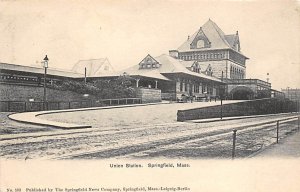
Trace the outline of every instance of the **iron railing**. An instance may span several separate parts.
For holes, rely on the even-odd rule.
[[[0,111],[3,112],[21,112],[36,111],[40,111],[45,109],[50,110],[70,109],[81,108],[96,107],[109,106],[122,105],[137,104],[141,104],[142,102],[141,98],[120,98],[118,99],[113,99],[91,100],[69,101],[47,101],[45,104],[46,106],[44,107],[44,102],[42,101],[0,101]]]

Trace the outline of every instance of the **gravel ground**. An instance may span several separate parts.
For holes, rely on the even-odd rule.
[[[186,158],[190,159],[207,158],[232,158],[232,133],[224,135],[219,135],[215,137],[209,137],[192,140],[186,142],[178,143],[162,147],[158,149],[154,149],[131,155],[126,156],[129,158],[162,158],[160,157],[169,158]],[[242,132],[238,132],[237,135],[235,157],[238,158],[242,158],[247,157],[272,144],[276,142],[276,129],[274,125],[266,125],[262,128],[257,130],[250,130]],[[297,132],[297,121],[293,121],[291,122],[285,123],[280,126],[279,138],[280,140],[284,138]]]
[[[163,104],[157,105],[149,105],[145,106],[109,109],[94,110],[77,112],[72,112],[64,113],[64,115],[59,114],[49,114],[38,117],[40,118],[55,121],[68,123],[81,124],[83,123],[91,125],[98,128],[111,129],[131,127],[138,127],[150,125],[172,123],[177,123],[177,111],[180,110],[200,107],[218,105],[221,103],[219,101],[215,102],[213,101],[211,102],[204,102],[182,103]],[[229,103],[236,102],[238,101],[224,101],[224,103]]]
[[[27,133],[40,132],[49,131],[53,131],[54,129],[50,127],[33,125],[30,124],[20,123],[9,119],[8,116],[12,112],[0,112],[0,135],[14,134]]]
[[[93,128],[74,130],[63,130],[40,126],[37,126],[15,122],[7,118],[8,113],[0,113],[1,117],[0,142],[0,158],[11,159],[87,159],[114,158],[214,158],[231,158],[232,134],[232,128],[238,129],[237,152],[237,157],[245,157],[274,142],[274,125],[264,125],[262,124],[272,120],[274,121],[286,117],[292,116],[292,114],[264,117],[260,117],[252,119],[244,119],[206,123],[176,122],[176,116],[177,110],[219,104],[214,102],[204,102],[202,103],[181,103],[154,105],[126,108],[72,112],[67,113],[46,115],[41,117],[46,119],[72,123],[87,123],[92,124]],[[294,130],[293,125],[286,124],[281,127],[281,137],[291,134]]]
[[[35,159],[39,158],[52,159],[88,159],[111,158],[150,158],[155,157],[178,158],[227,158],[230,156],[232,128],[240,129],[244,127],[255,128],[256,124],[279,119],[283,116],[287,117],[292,114],[285,115],[265,117],[261,117],[253,119],[243,119],[220,122],[202,123],[184,123],[180,122],[155,125],[151,125],[121,129],[118,128],[107,130],[96,128],[77,130],[52,130],[45,132],[39,132],[12,134],[3,135],[0,140],[0,154],[1,158],[10,159]],[[246,137],[244,138],[239,136],[239,143],[245,143],[248,140],[257,140],[260,138],[259,134],[253,134],[251,138]],[[251,148],[246,147],[247,154],[257,151],[256,147]],[[267,136],[268,139],[274,141],[274,138]],[[239,145],[237,147],[239,153]]]

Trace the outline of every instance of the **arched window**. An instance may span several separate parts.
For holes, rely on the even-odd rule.
[[[204,46],[204,41],[202,40],[198,40],[197,43],[197,48],[203,48]]]

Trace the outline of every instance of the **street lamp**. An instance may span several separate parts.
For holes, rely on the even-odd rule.
[[[44,91],[43,104],[44,110],[47,110],[46,105],[46,79],[48,64],[48,60],[49,60],[47,56],[47,54],[43,60],[44,74]]]

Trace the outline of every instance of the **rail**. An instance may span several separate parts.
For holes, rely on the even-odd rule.
[[[263,128],[252,130],[247,130],[249,129],[243,130],[232,129],[232,147],[231,149],[232,159],[234,159],[240,154],[238,153],[246,150],[246,149],[242,147],[245,146],[245,143],[249,142],[254,146],[259,146],[256,152],[260,152],[263,147],[265,144],[263,143],[263,139],[258,142],[260,143],[253,144],[253,141],[249,141],[249,133],[250,134],[256,134],[260,131],[264,131],[268,133],[269,137],[264,134],[261,136],[266,138],[265,139],[265,140],[269,140],[269,145],[274,144],[278,144],[280,139],[281,139],[290,134],[296,131],[300,132],[300,118],[299,116],[297,117],[291,117],[280,120],[271,121],[262,125]],[[296,123],[292,123],[290,122],[295,122],[296,120]],[[238,145],[238,149],[237,151],[237,147]],[[253,155],[253,153],[249,155]],[[248,138],[247,142],[247,139],[244,138]],[[243,156],[242,154],[240,157]]]
[[[0,111],[3,112],[19,112],[40,111],[45,109],[48,110],[72,109],[79,108],[97,107],[108,106],[122,105],[137,104],[141,104],[142,102],[141,98],[119,98],[117,99],[111,99],[91,100],[69,101],[48,101],[45,103],[41,101],[0,101]]]

